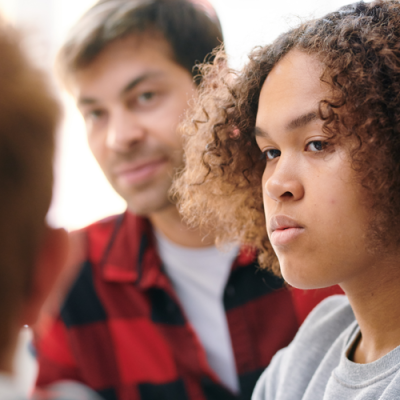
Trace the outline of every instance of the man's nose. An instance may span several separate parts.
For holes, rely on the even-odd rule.
[[[129,151],[133,146],[144,139],[145,135],[145,127],[140,123],[140,119],[127,109],[118,109],[120,110],[115,110],[110,119],[107,129],[106,145],[114,151],[123,152]]]
[[[276,165],[271,176],[269,176],[264,185],[264,191],[270,198],[278,202],[294,201],[299,200],[304,196],[304,188],[303,184],[299,178],[299,169],[297,164],[290,156],[285,158],[281,156]]]

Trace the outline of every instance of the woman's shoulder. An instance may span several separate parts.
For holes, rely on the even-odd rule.
[[[346,296],[342,295],[334,295],[321,302],[309,315],[299,330],[296,336],[290,345],[276,354],[271,363],[258,382],[252,400],[260,400],[280,398],[285,399],[296,399],[301,397],[322,362],[326,362],[327,356],[329,365],[335,365],[339,362],[342,348],[348,334],[354,327],[355,321],[354,315]],[[327,371],[326,378],[331,374]],[[282,393],[277,397],[277,393]]]
[[[305,359],[309,356],[315,359],[326,352],[332,345],[355,321],[355,317],[346,295],[335,295],[325,299],[313,309],[302,325],[290,346],[293,348],[294,357],[299,357],[301,352],[306,352]]]
[[[300,335],[304,331],[320,331],[321,329],[325,331],[333,329],[335,331],[341,331],[354,321],[355,317],[346,295],[334,295],[325,299],[313,309],[300,328],[299,333]]]

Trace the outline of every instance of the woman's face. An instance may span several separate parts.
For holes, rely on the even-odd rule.
[[[318,288],[357,280],[361,274],[367,273],[368,266],[373,264],[367,245],[368,211],[363,201],[363,195],[350,164],[348,145],[332,144],[322,130],[323,123],[318,116],[318,104],[323,99],[329,97],[329,86],[320,81],[322,66],[315,58],[297,50],[291,50],[273,69],[261,89],[256,124],[256,141],[267,160],[262,180],[264,204],[268,236],[279,260],[283,276],[291,285],[301,288]]]

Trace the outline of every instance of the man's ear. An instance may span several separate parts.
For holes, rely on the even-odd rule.
[[[46,230],[36,261],[32,275],[32,281],[31,290],[29,295],[25,302],[22,317],[21,325],[31,325],[35,323],[38,317],[41,307],[49,294],[67,258],[69,241],[67,232],[63,229],[56,229],[46,226]]]

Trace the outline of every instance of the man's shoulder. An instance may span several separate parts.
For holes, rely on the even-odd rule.
[[[143,241],[143,236],[149,237],[152,233],[152,226],[148,219],[126,211],[123,213],[110,216],[92,223],[78,230],[73,231],[69,234],[70,238],[70,249],[66,267],[67,274],[75,275],[74,271],[82,271],[84,266],[90,266],[94,273],[106,265],[123,269],[131,269],[131,265],[136,265],[138,254],[142,249]]]
[[[113,215],[94,222],[84,227],[70,232],[69,235],[69,240],[70,248],[67,261],[63,273],[74,276],[78,271],[81,265],[87,261],[95,261],[100,258],[107,246],[113,233],[122,222],[126,213]],[[64,282],[67,277],[63,275],[62,279]],[[71,279],[67,279],[67,281],[71,281]]]
[[[122,245],[116,247],[120,257],[120,264],[125,262],[133,248],[139,246],[140,241],[134,239],[139,235],[128,235],[128,233],[136,228],[138,232],[144,229],[145,224],[148,223],[144,218],[127,212],[110,216],[92,223],[80,229],[70,232],[69,236],[70,246],[67,260],[60,274],[57,282],[43,309],[45,315],[56,315],[72,286],[78,282],[82,284],[82,273],[85,279],[85,274],[92,273],[96,274],[100,272],[100,265],[105,256],[110,250],[117,236]],[[128,246],[126,241],[130,242]],[[124,243],[124,236],[126,240]]]
[[[117,237],[126,236],[134,231],[140,233],[148,229],[151,224],[147,219],[141,216],[126,211],[123,213],[106,217],[74,231],[70,232],[70,254],[74,259],[69,263],[75,264],[88,258],[95,260],[100,254],[96,254],[106,249],[110,242]],[[134,241],[135,235],[129,235],[130,244],[134,246]],[[86,254],[82,259],[82,253]],[[140,235],[136,235],[138,240]]]
[[[89,233],[105,230],[113,229],[118,223],[122,222],[124,218],[127,214],[127,210],[125,212],[108,216],[93,222],[81,228],[71,231],[70,235],[78,235],[84,233],[88,234]],[[139,219],[141,217],[130,213],[130,217],[135,219]]]

